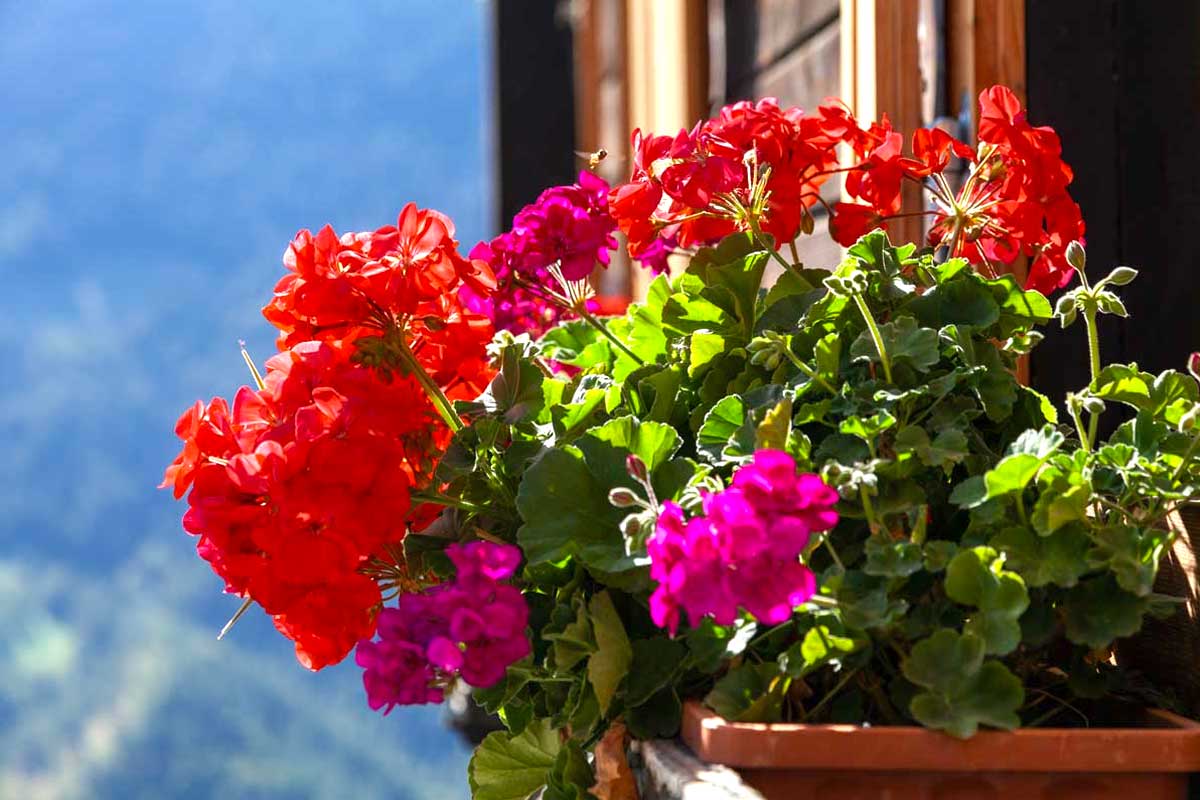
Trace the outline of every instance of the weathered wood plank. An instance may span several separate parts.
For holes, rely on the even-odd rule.
[[[723,0],[725,47],[726,51],[725,72],[726,86],[743,86],[752,82],[753,78],[784,58],[834,21],[839,13],[839,0]]]
[[[1036,124],[1053,126],[1061,136],[1065,158],[1076,170],[1071,192],[1080,204],[1087,227],[1088,261],[1097,269],[1118,263],[1120,252],[1120,211],[1124,201],[1120,195],[1117,118],[1118,84],[1113,69],[1117,43],[1116,0],[1089,0],[1069,3],[1030,2],[1026,9],[1027,85],[1029,116]],[[1076,391],[1090,381],[1086,338],[1078,325],[1064,332],[1052,331],[1031,357],[1031,379],[1033,386],[1049,396],[1061,408],[1066,391]],[[1101,356],[1108,361],[1121,356],[1121,328],[1109,317],[1101,321]],[[1151,195],[1144,202],[1156,203]]]
[[[630,756],[631,765],[637,778],[641,800],[763,800],[762,795],[744,783],[738,773],[724,766],[709,764],[700,760],[682,743],[672,740],[632,742]]]

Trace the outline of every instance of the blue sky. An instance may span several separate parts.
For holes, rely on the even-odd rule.
[[[260,613],[250,615],[219,645],[211,637],[238,603],[225,595],[178,525],[183,507],[153,488],[177,447],[170,430],[181,409],[200,396],[230,395],[247,379],[236,346],[243,338],[260,362],[272,352],[272,332],[258,314],[281,270],[280,254],[298,228],[366,229],[389,223],[409,199],[450,213],[465,249],[486,235],[489,216],[487,4],[474,0],[336,3],[213,0],[103,3],[84,0],[43,0],[37,3],[0,2],[0,76],[0,353],[5,367],[0,393],[0,595],[0,797],[342,797],[351,781],[357,797],[455,797],[465,792],[465,750],[440,726],[438,710],[399,711],[384,719],[366,709],[353,665],[308,675]]]

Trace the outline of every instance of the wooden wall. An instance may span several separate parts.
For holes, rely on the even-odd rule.
[[[525,0],[491,3],[493,31],[495,154],[497,190],[495,222],[496,232],[507,230],[519,208],[534,201],[547,186],[572,182],[575,175],[575,121],[573,71],[573,42],[570,21],[559,14],[557,0]]]
[[[1089,273],[1101,275],[1120,263],[1142,270],[1140,278],[1120,291],[1132,318],[1123,322],[1107,316],[1102,324],[1101,356],[1105,362],[1136,360],[1144,370],[1183,369],[1187,353],[1200,349],[1200,250],[1193,239],[1200,224],[1200,2],[1145,3],[1134,0],[1029,0],[1026,7],[1027,87],[1030,120],[1055,127],[1062,139],[1065,158],[1075,171],[1072,193],[1081,205],[1086,223]],[[1086,346],[1083,331],[1074,327],[1060,335],[1052,333],[1033,355],[1033,383],[1056,400],[1088,383]]]
[[[817,107],[826,97],[842,95],[841,48],[842,44],[841,0],[709,0],[709,93],[710,113],[725,104],[744,99],[777,98],[782,106]],[[841,257],[840,248],[828,237],[824,208],[814,207],[817,223],[814,237],[802,236],[796,243],[802,260],[811,267],[833,267]],[[830,181],[823,191],[829,201],[837,200],[836,182]]]

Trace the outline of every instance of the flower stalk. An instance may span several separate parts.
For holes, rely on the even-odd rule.
[[[873,316],[866,302],[861,293],[855,292],[852,296],[867,326],[880,359],[886,382],[892,383],[891,361],[883,341],[881,333]]]

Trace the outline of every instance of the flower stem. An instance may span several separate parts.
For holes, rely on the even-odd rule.
[[[783,267],[785,272],[789,272],[798,277],[802,277],[795,265],[790,263],[772,246],[767,242],[756,224],[751,225],[751,232],[756,243],[765,250]]]
[[[870,496],[865,485],[860,486],[860,497],[869,528],[872,534],[878,534],[880,526],[875,514],[873,504],[870,499]]]
[[[1088,303],[1084,309],[1084,315],[1087,333],[1091,376],[1091,383],[1095,384],[1101,369],[1100,365],[1099,342],[1097,320],[1097,307],[1092,303]],[[1099,417],[1099,413],[1090,413],[1088,432],[1088,443],[1095,441]]]
[[[410,499],[415,502],[429,503],[435,505],[456,508],[471,512],[482,513],[490,510],[468,501],[439,494],[429,494],[421,492],[414,492],[410,494]]]
[[[849,681],[857,674],[858,669],[845,671],[846,673],[833,688],[831,688],[817,704],[811,709],[806,711],[804,715],[804,719],[809,719],[815,715],[844,688]],[[819,626],[816,630],[820,630]]]
[[[1183,473],[1196,451],[1198,446],[1200,446],[1200,436],[1194,437],[1188,448],[1185,452],[1179,465],[1176,469],[1172,476],[1173,481],[1178,480]]]
[[[440,415],[453,433],[465,428],[465,424],[454,409],[452,404],[439,387],[433,380],[418,361],[406,342],[402,341],[401,346],[402,360],[409,371],[423,388]]]
[[[229,620],[222,628],[216,637],[218,641],[222,640],[246,612],[254,602],[251,597],[246,597],[242,604]]]
[[[592,326],[603,335],[624,354],[640,365],[644,365],[645,361],[638,356],[622,342],[599,320],[589,312],[581,308],[576,310],[583,320]]]
[[[839,607],[838,601],[834,598],[818,594],[814,594],[805,601],[806,603],[810,603],[828,608],[835,608]]]
[[[785,347],[784,350],[788,358],[794,366],[832,395],[836,395],[837,391],[829,382],[796,356],[792,351],[790,347]]]
[[[844,564],[841,559],[831,540],[831,531],[825,533],[822,539],[822,543],[826,548],[835,564],[843,573],[846,572]]]
[[[891,363],[883,342],[881,334],[873,316],[865,300],[861,294],[855,293],[853,297],[860,311],[869,330],[879,356],[887,382],[892,383]]]
[[[1086,432],[1077,406],[1069,402],[1068,407],[1075,424],[1085,451],[1090,452],[1092,448],[1090,435]]]

